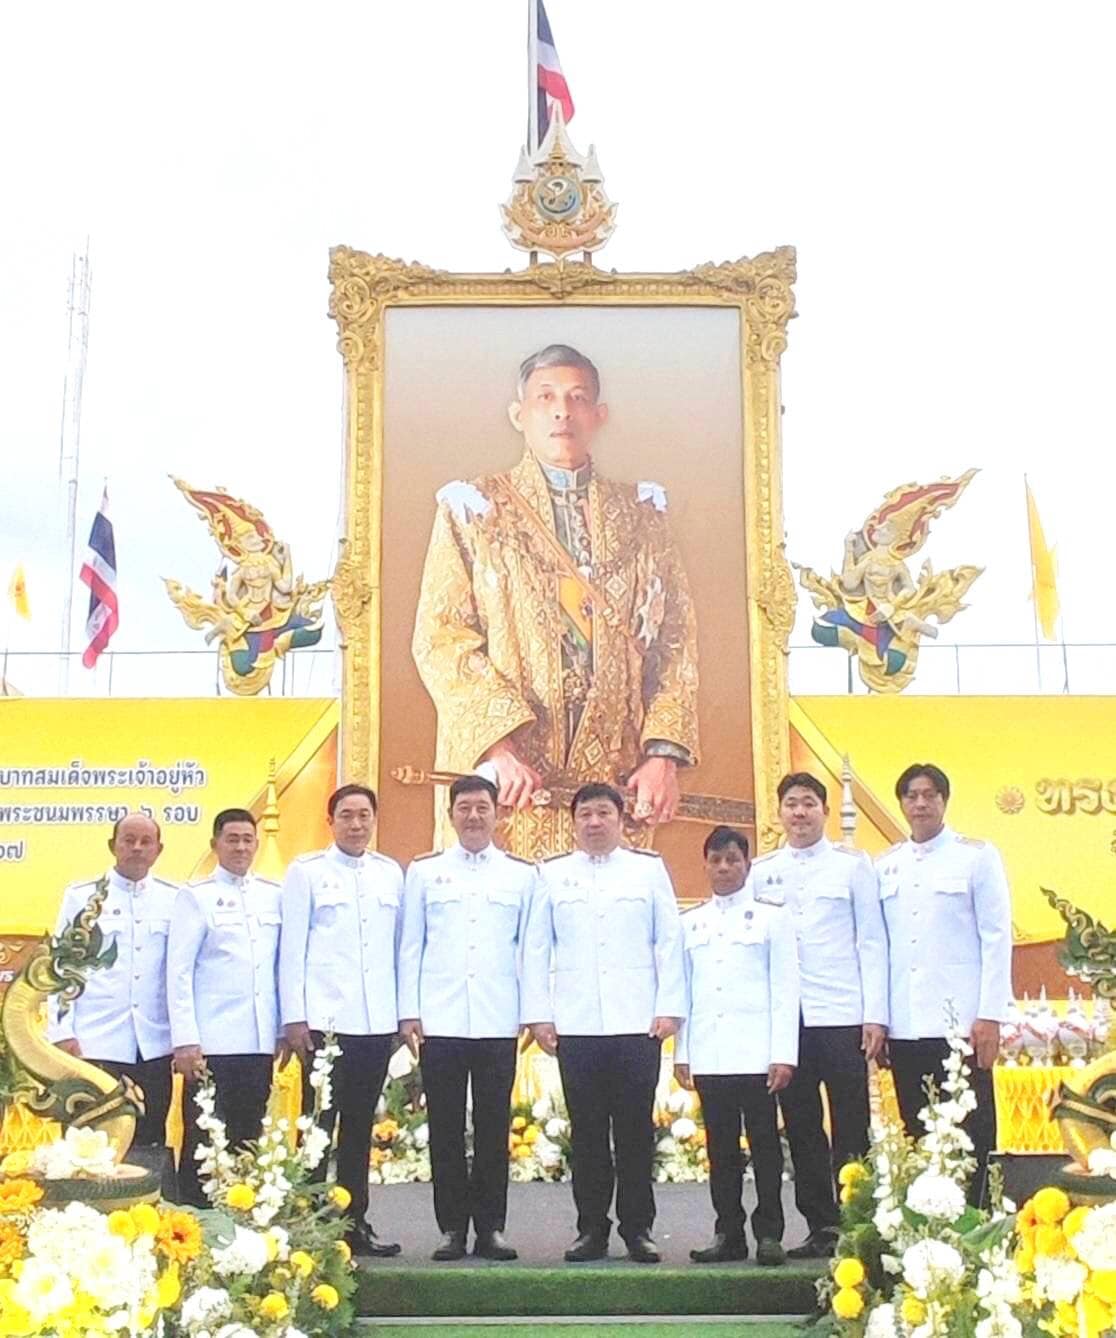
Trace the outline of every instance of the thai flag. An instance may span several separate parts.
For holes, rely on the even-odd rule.
[[[568,123],[574,115],[574,105],[565,79],[554,43],[543,0],[537,0],[536,58],[538,110],[538,140],[540,145],[546,135],[550,119],[550,107],[555,103],[561,104],[564,120]]]
[[[91,529],[86,555],[79,573],[81,579],[91,590],[86,628],[88,644],[82,658],[83,666],[93,668],[118,626],[117,576],[113,528],[108,515],[107,484]]]

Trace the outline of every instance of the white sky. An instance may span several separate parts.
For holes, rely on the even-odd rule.
[[[1101,3],[764,3],[730,0],[548,0],[548,14],[577,107],[573,140],[596,145],[621,226],[598,262],[609,268],[673,270],[793,243],[799,251],[798,312],[784,360],[786,522],[790,557],[826,570],[888,488],[981,467],[961,504],[936,524],[926,552],[936,565],[985,564],[967,611],[943,629],[942,642],[1028,642],[1033,636],[1022,475],[1027,470],[1059,562],[1067,640],[1108,641],[1106,570],[1116,484],[1112,315],[1116,308],[1116,219],[1112,198],[1114,11]],[[327,247],[341,242],[454,270],[520,267],[497,222],[525,131],[525,0],[282,3],[58,4],[6,6],[0,34],[0,582],[0,635],[16,650],[57,648],[65,562],[57,466],[70,253],[90,235],[94,278],[78,522],[80,551],[106,474],[115,521],[123,618],[116,649],[199,648],[156,579],[165,573],[206,591],[217,551],[166,475],[223,486],[258,503],[309,578],[331,570],[339,512],[341,365],[327,312]],[[967,688],[1034,690],[1034,651],[965,656]],[[844,690],[844,655],[819,649],[794,666],[798,690]],[[1074,690],[1110,691],[1116,654],[1072,659]],[[25,563],[35,621],[14,624],[5,594],[12,567]],[[953,686],[952,652],[926,664],[923,687]],[[43,691],[46,669],[12,666],[12,679]],[[811,608],[804,596],[793,641],[807,641]],[[80,647],[84,586],[75,593],[74,645]],[[1045,687],[1062,684],[1051,658]]]

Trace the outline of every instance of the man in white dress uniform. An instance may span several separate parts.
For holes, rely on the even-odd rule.
[[[557,1054],[571,1126],[573,1186],[578,1236],[564,1256],[571,1263],[607,1256],[614,1186],[619,1230],[633,1262],[658,1263],[661,1257],[651,1234],[655,1211],[652,1178],[654,1152],[653,1105],[663,1039],[675,1033],[685,1013],[686,999],[680,922],[671,878],[657,853],[621,848],[623,798],[610,784],[590,783],[576,791],[571,807],[578,850],[544,861],[527,943],[524,1012],[542,1049]],[[550,960],[554,965],[553,993],[549,988]]]
[[[440,1262],[464,1256],[470,1221],[476,1232],[475,1255],[498,1260],[515,1260],[517,1253],[504,1238],[507,1204],[510,1103],[516,1065],[516,1041],[521,1027],[520,982],[523,943],[537,879],[536,866],[493,845],[497,816],[497,786],[480,774],[455,779],[449,790],[450,819],[459,842],[443,852],[417,857],[407,874],[398,970],[400,1031],[421,1064],[428,1114],[435,1213],[443,1238],[432,1257]],[[471,1172],[466,1164],[465,1131],[467,1089],[472,1087],[473,1151]]]
[[[775,1095],[791,1082],[799,1046],[799,1005],[795,934],[788,912],[777,900],[769,903],[745,887],[749,865],[747,837],[731,828],[717,827],[704,842],[706,873],[713,897],[682,916],[689,1009],[676,1043],[675,1074],[684,1087],[695,1087],[702,1102],[710,1163],[710,1190],[716,1216],[713,1244],[690,1252],[695,1263],[711,1263],[748,1258],[742,1197],[741,1117],[742,1113],[755,1175],[757,1205],[751,1220],[760,1265],[782,1265],[784,1220],[781,1201],[783,1163]]]
[[[404,874],[397,862],[367,848],[376,827],[376,796],[368,787],[349,783],[335,791],[327,805],[335,842],[326,850],[298,858],[288,869],[283,888],[279,976],[283,1053],[297,1053],[303,1066],[303,1106],[310,1110],[314,1094],[307,1083],[314,1051],[326,1031],[333,1030],[342,1051],[333,1072],[334,1105],[323,1117],[323,1127],[330,1132],[338,1119],[337,1180],[351,1195],[350,1212],[354,1225],[347,1239],[355,1255],[385,1257],[400,1253],[398,1244],[380,1241],[366,1221],[371,1128],[398,1031],[396,961]]]
[[[911,829],[911,838],[892,847],[876,860],[882,906],[890,943],[890,1057],[900,1111],[908,1133],[917,1138],[925,1131],[918,1117],[925,1104],[925,1081],[931,1077],[940,1088],[946,1054],[947,1005],[955,1013],[958,1025],[973,1048],[970,1081],[978,1104],[963,1125],[973,1141],[977,1166],[970,1189],[970,1200],[979,1203],[984,1191],[988,1156],[996,1142],[996,1112],[992,1069],[999,1051],[1000,1029],[1012,997],[1012,931],[1010,893],[1002,859],[993,845],[956,834],[944,822],[951,789],[946,773],[931,763],[909,766],[898,779],[895,792]]]
[[[200,1184],[195,1153],[201,1141],[194,1098],[197,1081],[207,1066],[214,1082],[217,1115],[224,1121],[229,1144],[234,1151],[259,1138],[270,1092],[278,1022],[277,964],[280,932],[280,885],[250,872],[258,845],[255,819],[247,809],[225,809],[215,817],[211,844],[219,864],[210,878],[181,890],[174,904],[168,951],[168,994],[175,1069],[184,1077],[184,1135],[178,1177],[184,1201],[203,1207],[208,1205]]]

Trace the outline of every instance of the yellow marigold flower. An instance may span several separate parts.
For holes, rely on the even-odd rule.
[[[512,1151],[512,1158],[515,1160],[522,1160],[526,1159],[532,1155],[530,1146],[526,1143],[521,1143]]]
[[[12,1179],[0,1181],[0,1214],[13,1214],[26,1212],[42,1199],[44,1192],[41,1186],[30,1179]]]
[[[351,1195],[348,1190],[341,1185],[335,1183],[328,1191],[327,1198],[339,1211],[343,1212],[351,1205]]]
[[[840,1191],[840,1201],[842,1205],[849,1203],[854,1196],[855,1191],[853,1186],[849,1185],[844,1185]]]
[[[144,1332],[154,1327],[158,1313],[156,1305],[146,1303],[139,1308],[137,1313],[140,1330]],[[1,1328],[0,1333],[4,1333]]]
[[[515,1133],[510,1133],[508,1140],[508,1148],[509,1152],[513,1152],[515,1148],[519,1146],[522,1141],[521,1136]]]
[[[234,1210],[247,1211],[253,1208],[256,1202],[256,1192],[248,1183],[241,1182],[231,1186],[226,1197],[227,1206]]]
[[[1092,1209],[1086,1206],[1079,1206],[1072,1209],[1061,1223],[1063,1233],[1069,1241],[1079,1232],[1084,1225]]]
[[[306,1251],[296,1250],[290,1256],[289,1263],[296,1272],[304,1279],[310,1276],[316,1266],[314,1259]]]
[[[520,1132],[526,1128],[528,1124],[528,1120],[522,1116],[517,1116],[512,1119],[510,1126],[511,1130],[516,1132]]]
[[[1061,1227],[1056,1225],[1042,1224],[1036,1229],[1034,1243],[1035,1252],[1037,1256],[1053,1257],[1061,1255],[1065,1251],[1066,1241]]]
[[[120,1237],[127,1243],[131,1243],[139,1233],[135,1222],[130,1212],[123,1210],[115,1210],[109,1214],[106,1220],[106,1224],[110,1233]]]
[[[839,1318],[846,1319],[855,1319],[860,1315],[864,1307],[864,1300],[859,1291],[851,1288],[840,1288],[834,1295],[832,1301],[832,1309]]]
[[[136,1228],[137,1234],[154,1236],[158,1230],[160,1225],[159,1213],[151,1204],[143,1203],[132,1207],[129,1211]]]
[[[739,1148],[743,1151],[747,1151],[749,1147],[748,1141],[746,1135],[741,1134],[738,1141]]]
[[[534,1144],[539,1138],[541,1131],[537,1126],[532,1124],[527,1127],[522,1136],[524,1142],[530,1146]]]
[[[1116,1270],[1099,1270],[1092,1273],[1086,1284],[1086,1288],[1106,1303],[1110,1305],[1116,1305]]]
[[[857,1257],[847,1257],[839,1261],[834,1270],[833,1276],[838,1288],[855,1288],[865,1281],[866,1274],[863,1264]]]
[[[323,1283],[315,1287],[311,1293],[311,1300],[322,1309],[329,1310],[335,1309],[339,1303],[340,1297],[336,1288],[329,1284]]]
[[[340,1239],[334,1242],[334,1248],[341,1256],[345,1263],[350,1263],[352,1256],[352,1252],[351,1248],[345,1240]]]
[[[1047,1186],[1039,1191],[1032,1200],[1034,1213],[1039,1223],[1051,1225],[1061,1222],[1070,1211],[1071,1205],[1068,1196],[1062,1189],[1052,1186]]]
[[[275,1262],[278,1257],[279,1251],[279,1240],[269,1231],[264,1233],[264,1239],[268,1262],[271,1263]]]
[[[1058,1303],[1055,1307],[1055,1320],[1059,1327],[1056,1332],[1072,1336],[1076,1338],[1080,1331],[1076,1306],[1068,1303]]]
[[[261,1299],[258,1312],[266,1319],[273,1321],[284,1319],[289,1314],[289,1305],[286,1298],[281,1292],[271,1291]]]
[[[31,1168],[34,1160],[32,1151],[26,1150],[17,1150],[9,1153],[0,1161],[0,1173],[11,1177],[24,1176]]]
[[[11,1223],[0,1221],[0,1277],[7,1273],[16,1262],[23,1257],[26,1246],[25,1239],[17,1227]]]
[[[163,1310],[175,1306],[181,1295],[181,1282],[177,1262],[171,1262],[158,1278],[156,1284],[156,1295],[158,1307]]]
[[[1113,1309],[1097,1297],[1085,1291],[1080,1299],[1080,1303],[1087,1332],[1090,1338],[1095,1338],[1109,1331],[1113,1322]]]
[[[1033,1244],[1024,1242],[1016,1251],[1013,1257],[1016,1267],[1021,1273],[1030,1274],[1034,1271],[1035,1253]]]
[[[908,1294],[903,1299],[900,1310],[901,1316],[904,1322],[913,1327],[920,1325],[925,1320],[926,1312],[925,1304],[917,1297],[912,1294]]]
[[[841,1167],[838,1176],[838,1182],[842,1187],[854,1185],[867,1176],[868,1172],[861,1162],[851,1161]]]
[[[202,1231],[198,1219],[190,1213],[182,1211],[172,1211],[161,1216],[156,1234],[156,1250],[174,1262],[189,1262],[197,1257],[202,1247]]]

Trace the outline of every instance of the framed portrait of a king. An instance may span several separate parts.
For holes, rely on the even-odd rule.
[[[626,840],[667,856],[682,896],[698,895],[702,840],[719,822],[744,827],[761,850],[775,842],[775,787],[788,759],[784,663],[795,598],[782,547],[779,363],[793,306],[794,255],[791,249],[676,274],[617,275],[584,262],[536,263],[516,274],[450,274],[338,247],[331,256],[332,301],[346,372],[347,495],[344,551],[333,583],[343,643],[342,775],[374,785],[380,797],[379,845],[402,860],[445,843],[446,784],[479,768],[500,787],[504,847],[527,858],[540,859],[570,847],[569,797],[585,781],[608,780],[628,798]]]

